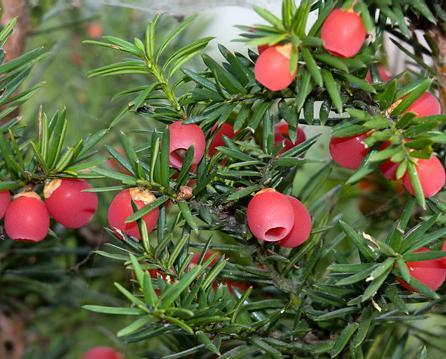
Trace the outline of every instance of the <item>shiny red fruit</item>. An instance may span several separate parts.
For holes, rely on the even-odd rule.
[[[112,348],[110,347],[102,346],[100,347],[95,347],[86,352],[82,357],[82,359],[123,359],[123,356]]]
[[[363,141],[367,138],[367,134],[363,133],[355,136],[342,138],[332,137],[329,144],[329,148],[330,154],[333,160],[338,164],[343,167],[350,169],[357,169],[361,164],[364,159],[367,155],[369,151]]]
[[[417,172],[425,198],[429,198],[435,195],[442,189],[445,184],[446,179],[445,170],[441,162],[437,157],[433,155],[428,159],[417,159]],[[414,195],[414,191],[412,186],[408,172],[407,171],[403,178],[403,184],[406,189],[410,194]]]
[[[294,212],[293,207],[288,197],[272,189],[266,189],[257,193],[250,201],[247,208],[247,222],[250,229],[253,234],[257,239],[272,242],[279,241],[285,238],[292,230],[294,223]]]
[[[208,148],[208,152],[209,156],[213,156],[218,153],[217,147],[224,146],[225,146],[225,144],[223,140],[223,136],[227,137],[228,138],[233,138],[235,135],[232,125],[227,123],[223,123],[217,130],[210,143]],[[216,125],[215,124],[211,130],[212,135],[214,133],[216,129]]]
[[[4,216],[9,205],[10,205],[11,199],[10,192],[7,190],[3,191],[0,191],[0,218],[1,220]]]
[[[292,47],[291,43],[286,45],[270,47],[261,53],[256,61],[254,71],[256,80],[271,91],[278,91],[286,89],[293,81],[297,73],[290,73],[290,59]]]
[[[291,196],[287,196],[289,200],[292,205],[294,214],[294,224],[292,229],[290,233],[282,240],[278,244],[283,247],[290,248],[294,248],[304,243],[309,237],[311,232],[312,226],[312,220],[310,215],[306,207],[297,199]]]
[[[439,115],[442,113],[441,105],[437,97],[432,94],[428,92],[426,92],[418,98],[405,112],[411,112],[415,113],[417,117],[421,117]]]
[[[170,155],[169,160],[172,167],[179,169],[182,167],[185,154],[189,147],[194,146],[194,154],[192,164],[197,165],[201,160],[205,152],[206,142],[205,136],[201,128],[195,124],[190,124],[184,125],[180,120],[169,125],[170,139],[169,151]]]
[[[382,82],[387,82],[390,78],[391,76],[388,70],[383,67],[384,66],[378,65],[378,71]],[[369,70],[366,75],[366,81],[369,81],[367,82],[372,83],[371,75]]]
[[[132,214],[134,213],[132,206],[132,201],[135,203],[137,208],[140,209],[156,199],[154,195],[150,191],[138,188],[131,188],[122,191],[114,198],[109,207],[107,216],[109,227],[116,231],[117,235],[120,236],[118,230],[129,236],[135,237],[138,241],[142,238],[136,220],[135,222],[125,223],[126,219]],[[151,233],[156,226],[159,215],[159,208],[154,209],[142,217],[146,225],[148,233]]]
[[[37,193],[33,192],[26,192],[16,195],[6,211],[4,222],[5,231],[8,237],[14,240],[37,242],[42,241],[47,236],[50,222],[49,214],[46,206]]]
[[[276,124],[274,128],[274,142],[277,147],[280,143],[283,147],[281,153],[285,152],[303,142],[307,139],[304,131],[300,128],[297,129],[297,135],[296,139],[294,143],[290,140],[289,135],[289,128],[288,123],[284,120],[282,120]]]
[[[360,50],[366,38],[366,30],[360,15],[352,11],[348,11],[340,9],[335,9],[329,14],[321,28],[321,38],[324,43],[324,47],[327,51],[336,56],[349,58],[355,56]]]
[[[446,269],[443,264],[441,259],[434,259],[432,260],[428,260],[416,262],[406,262],[406,265],[409,271],[410,275],[434,291],[438,290],[446,279]],[[399,277],[399,281],[402,286],[411,291],[415,291],[414,289],[401,279]],[[422,247],[414,252],[429,252],[430,250],[428,248]]]
[[[79,228],[87,224],[96,212],[98,205],[98,198],[96,193],[82,191],[91,188],[91,185],[86,181],[82,179],[55,179],[45,186],[44,193],[46,205],[51,216],[58,222],[68,228]]]

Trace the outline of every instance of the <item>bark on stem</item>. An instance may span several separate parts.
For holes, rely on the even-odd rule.
[[[17,18],[17,23],[4,49],[5,53],[5,61],[9,61],[19,56],[24,52],[26,40],[28,32],[29,17],[28,10],[27,0],[1,0],[2,10],[1,25],[5,25],[14,18]]]

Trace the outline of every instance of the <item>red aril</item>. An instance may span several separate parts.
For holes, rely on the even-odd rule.
[[[290,73],[290,59],[292,48],[291,44],[282,45],[278,45],[267,49],[260,54],[255,64],[254,73],[255,71],[255,77],[257,81],[271,91],[280,91],[286,89],[293,81],[297,73]]]
[[[91,188],[91,185],[86,181],[82,179],[56,179],[45,185],[44,192],[45,202],[51,216],[58,222],[68,228],[79,228],[87,224],[96,212],[98,205],[98,198],[96,193],[82,191]]]
[[[36,242],[42,241],[48,235],[50,221],[49,214],[46,206],[37,193],[33,192],[24,192],[15,196],[13,200],[6,211],[4,222],[5,231],[8,237],[14,240]]]
[[[306,207],[297,199],[291,196],[287,196],[293,208],[294,216],[294,224],[292,229],[290,233],[283,239],[278,243],[280,246],[288,248],[294,248],[304,243],[310,236],[311,231],[312,227],[312,220],[310,215]]]
[[[433,155],[428,159],[416,159],[417,163],[416,166],[419,179],[425,197],[429,198],[437,194],[443,187],[445,183],[446,179],[445,170],[441,162],[437,157]],[[414,191],[410,179],[409,173],[407,171],[403,178],[403,184],[406,189],[410,194],[414,195]]]
[[[446,279],[446,269],[443,264],[441,259],[432,259],[434,260],[429,260],[414,262],[406,262],[406,265],[409,271],[410,275],[434,291],[438,290]],[[411,291],[416,291],[404,281],[399,277],[398,280],[402,286]],[[431,251],[427,248],[423,247],[415,251],[415,253],[422,252],[427,252]]]
[[[120,236],[120,231],[139,240],[142,238],[136,221],[128,223],[125,222],[129,216],[134,213],[132,205],[132,200],[138,209],[140,209],[156,199],[154,195],[149,191],[145,189],[135,188],[131,188],[122,191],[114,198],[109,207],[107,216],[109,227],[112,229]],[[143,216],[142,218],[146,225],[148,233],[151,233],[156,226],[159,215],[159,208],[155,208]]]
[[[328,16],[324,22],[321,29],[321,38],[324,43],[324,47],[327,51],[336,56],[349,58],[355,56],[360,50],[366,38],[366,30],[360,15],[352,11],[348,11],[341,9],[334,9]]]
[[[357,169],[361,164],[364,159],[368,154],[369,150],[366,146],[363,141],[367,138],[367,133],[357,135],[343,138],[332,137],[329,144],[329,148],[330,154],[333,160],[338,164],[343,167],[350,169]]]
[[[217,147],[224,146],[225,146],[224,139],[223,141],[223,136],[224,136],[228,138],[232,138],[236,135],[231,124],[227,123],[223,123],[220,127],[221,128],[216,129],[216,123],[212,128],[210,133],[214,134],[208,148],[208,153],[211,157],[218,153],[218,151]]]
[[[247,210],[247,222],[250,229],[253,234],[257,239],[272,242],[279,241],[285,238],[292,230],[294,223],[294,212],[293,207],[288,197],[272,189],[268,188],[257,193],[249,202]]]
[[[415,113],[417,117],[421,117],[439,115],[442,113],[441,105],[437,97],[429,92],[426,92],[418,98],[405,112],[410,112]]]
[[[169,125],[170,137],[169,151],[170,155],[169,160],[171,166],[177,169],[181,169],[186,151],[191,147],[195,148],[192,162],[192,165],[197,165],[201,160],[205,152],[206,142],[205,136],[201,128],[195,124],[184,124],[180,120]]]

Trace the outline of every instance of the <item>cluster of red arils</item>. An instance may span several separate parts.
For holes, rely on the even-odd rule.
[[[370,150],[363,141],[369,136],[369,132],[353,136],[342,138],[331,137],[329,148],[332,159],[342,167],[350,169],[357,169],[368,154]],[[423,190],[424,196],[427,198],[434,196],[443,188],[446,180],[445,170],[439,158],[433,155],[428,159],[415,159],[418,176]],[[413,113],[418,117],[432,116],[441,114],[441,106],[438,99],[430,93],[426,92],[415,101],[406,111]],[[380,166],[380,170],[385,177],[390,180],[396,180],[396,172],[399,164],[393,162],[389,159],[384,161]],[[403,178],[403,185],[409,193],[413,195],[414,191],[410,179],[409,174],[406,172]],[[380,149],[385,150],[391,143],[385,142]]]
[[[117,235],[122,237],[122,233],[140,240],[141,236],[137,222],[127,222],[127,218],[134,213],[132,202],[140,209],[155,200],[156,198],[148,189],[134,187],[134,188],[126,189],[117,194],[112,201],[108,209],[108,225],[114,230]],[[206,139],[203,131],[197,124],[185,124],[180,120],[169,125],[170,140],[169,145],[169,160],[171,168],[181,169],[186,152],[190,147],[194,147],[194,154],[191,169],[192,171],[201,160],[206,150]],[[274,127],[274,134],[275,144],[282,147],[281,153],[305,141],[306,137],[304,131],[298,128],[295,142],[290,140],[288,124],[282,120]],[[211,130],[212,138],[207,149],[207,154],[211,157],[217,154],[219,146],[224,146],[223,136],[229,138],[233,138],[236,134],[231,124],[227,123],[223,123],[220,127],[214,126]],[[142,219],[145,223],[148,233],[152,232],[156,226],[159,215],[159,209],[155,208],[143,216]],[[109,164],[117,170],[128,173],[128,171],[114,161],[109,161]],[[116,149],[122,153],[122,149]]]
[[[366,30],[360,15],[352,10],[335,9],[328,15],[323,24],[321,29],[320,36],[323,42],[324,49],[331,54],[338,57],[349,58],[355,56],[360,50],[363,45],[367,35]],[[291,72],[290,60],[292,49],[292,44],[287,43],[272,46],[264,45],[258,47],[259,55],[256,61],[254,70],[256,80],[263,86],[272,91],[280,91],[288,88],[296,77],[296,71]]]
[[[75,229],[85,226],[91,219],[97,210],[98,202],[97,194],[90,192],[84,192],[84,190],[91,188],[90,184],[86,181],[82,179],[74,179],[64,178],[62,179],[54,179],[47,183],[44,188],[44,193],[45,201],[34,191],[21,192],[15,195],[12,199],[9,191],[2,191],[0,194],[0,218],[4,218],[4,229],[8,237],[14,240],[37,242],[42,241],[47,236],[49,229],[51,216],[59,223],[68,228]]]

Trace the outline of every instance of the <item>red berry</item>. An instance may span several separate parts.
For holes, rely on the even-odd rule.
[[[290,73],[290,59],[292,47],[291,43],[286,45],[270,47],[260,54],[255,64],[254,73],[255,71],[255,77],[258,82],[267,88],[272,91],[279,91],[287,88],[291,84],[297,73]]]
[[[269,48],[271,47],[268,45],[259,45],[258,47],[258,51],[259,55],[261,54]]]
[[[1,220],[4,216],[9,205],[10,205],[11,199],[10,192],[7,190],[3,191],[0,191],[0,218]]]
[[[418,98],[405,112],[411,112],[415,113],[417,117],[422,117],[429,116],[438,115],[442,113],[441,105],[437,97],[432,94],[428,92],[426,92]]]
[[[224,146],[225,146],[225,144],[223,140],[223,136],[227,137],[228,138],[233,138],[235,135],[232,125],[227,123],[223,123],[219,129],[216,132],[210,143],[208,148],[208,152],[209,156],[213,156],[218,152],[217,147]],[[211,128],[211,133],[215,133],[214,132],[216,129],[216,124]]]
[[[170,137],[170,144],[169,148],[170,158],[170,165],[175,168],[180,169],[182,166],[185,154],[189,147],[194,146],[194,154],[192,164],[197,165],[201,160],[204,154],[206,143],[205,135],[200,127],[195,124],[190,124],[184,125],[180,120],[169,125]]]
[[[282,240],[279,243],[280,246],[288,248],[293,248],[299,246],[309,238],[311,232],[312,224],[312,220],[310,215],[306,207],[297,199],[291,196],[287,196],[289,200],[292,205],[294,214],[294,224],[292,229],[290,233]]]
[[[330,153],[333,160],[341,166],[350,169],[356,169],[359,167],[369,151],[363,141],[368,137],[366,133],[354,136],[342,138],[332,137],[330,141],[329,148]]]
[[[406,262],[406,265],[409,271],[410,275],[434,291],[441,287],[446,278],[446,269],[443,264],[441,259],[434,259],[432,260],[428,260],[416,262]],[[399,277],[399,281],[402,286],[411,291],[416,291],[400,278]],[[430,250],[424,247],[414,251],[417,252],[429,252]]]
[[[110,347],[103,346],[101,347],[95,347],[86,352],[83,356],[82,359],[123,359],[123,356],[112,348]]]
[[[279,241],[285,238],[292,230],[294,223],[294,215],[293,206],[286,196],[272,189],[266,189],[257,193],[250,201],[247,208],[247,222],[250,229],[253,234],[257,239],[272,242]]]
[[[55,179],[45,186],[44,195],[46,199],[45,203],[51,216],[58,222],[68,228],[79,228],[87,224],[96,212],[98,205],[98,198],[96,193],[88,192],[83,192],[83,190],[91,188],[91,186],[87,181],[80,179]]]
[[[306,136],[303,130],[300,128],[297,129],[297,135],[296,139],[294,143],[290,140],[289,135],[289,128],[288,123],[284,120],[282,120],[276,124],[274,128],[274,141],[275,145],[282,144],[283,148],[281,153],[285,152],[303,142],[306,140]]]
[[[386,70],[383,66],[379,65],[378,66],[378,71],[382,82],[387,82],[390,78],[391,76],[388,70]],[[366,75],[366,81],[369,81],[367,82],[372,83],[371,75],[370,70],[369,70]]]
[[[109,227],[116,231],[117,235],[120,236],[118,230],[129,236],[135,237],[138,241],[142,238],[136,220],[135,222],[125,223],[126,219],[134,212],[132,206],[132,201],[135,203],[137,208],[140,209],[155,200],[155,196],[147,190],[136,188],[132,188],[121,191],[118,195],[117,194],[111,203],[107,215]],[[154,209],[142,217],[146,225],[148,233],[152,232],[156,225],[159,215],[159,208]]]
[[[324,43],[324,47],[327,51],[336,56],[349,58],[355,56],[361,48],[366,38],[366,30],[360,15],[352,11],[347,11],[340,9],[335,9],[329,14],[321,28],[321,38]]]
[[[42,241],[48,233],[50,221],[49,214],[46,206],[37,193],[33,192],[26,192],[16,195],[6,211],[4,222],[5,231],[8,237],[14,240],[37,242]]]
[[[417,168],[418,177],[425,197],[429,198],[437,194],[443,187],[445,183],[446,179],[445,170],[440,160],[435,156],[431,156],[430,159],[418,159],[416,164]],[[414,191],[410,179],[409,175],[407,171],[403,178],[403,182],[404,186],[409,193],[414,195]]]

